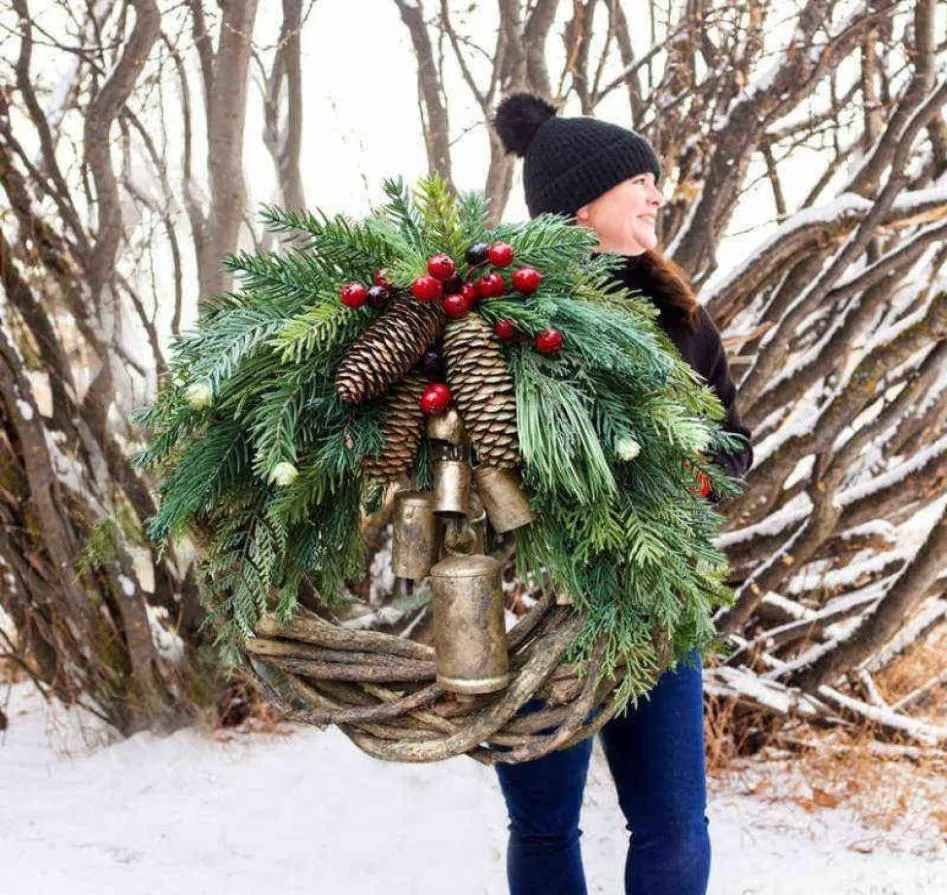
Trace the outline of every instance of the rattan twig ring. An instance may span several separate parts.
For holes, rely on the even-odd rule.
[[[557,606],[548,592],[507,633],[512,681],[501,693],[455,699],[436,683],[434,649],[429,646],[378,631],[348,631],[303,608],[289,624],[280,627],[272,615],[264,615],[246,649],[249,666],[271,700],[285,712],[287,719],[320,726],[335,724],[363,751],[379,759],[404,762],[431,762],[465,754],[485,764],[531,760],[569,746],[597,732],[618,710],[616,695],[622,674],[601,677],[602,650],[594,649],[584,673],[559,661],[582,627],[582,617],[570,607]],[[517,714],[528,701],[539,698],[543,708],[527,714]],[[659,649],[659,666],[662,672],[669,666],[670,649]]]

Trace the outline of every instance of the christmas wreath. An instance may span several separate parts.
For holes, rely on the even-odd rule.
[[[656,305],[616,280],[620,256],[592,253],[596,235],[555,214],[488,229],[486,199],[475,191],[457,196],[436,176],[407,189],[400,178],[385,181],[386,202],[361,221],[264,208],[267,229],[285,237],[282,250],[232,254],[225,261],[240,289],[208,298],[194,329],[177,336],[155,402],[136,415],[152,436],[135,463],[160,475],[160,509],[148,522],[148,535],[158,543],[189,533],[202,545],[206,614],[223,660],[248,667],[294,717],[317,724],[336,723],[363,749],[382,758],[420,762],[466,753],[484,761],[529,759],[588,736],[696,648],[704,657],[714,645],[713,611],[730,602],[726,557],[712,542],[722,518],[695,486],[694,475],[711,476],[718,494],[728,497],[740,487],[705,457],[739,446],[719,425],[725,412],[711,389],[687,364],[658,325]],[[374,630],[349,630],[335,616],[349,581],[365,576],[364,519],[387,505],[392,513],[392,569],[431,604],[434,645]],[[511,554],[517,577],[543,585],[537,604],[506,631],[500,568]],[[318,597],[316,610],[299,605],[303,586]],[[537,696],[543,707],[531,715],[518,711]]]

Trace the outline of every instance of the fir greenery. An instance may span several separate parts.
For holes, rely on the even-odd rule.
[[[304,579],[331,606],[347,579],[362,577],[366,563],[359,514],[378,506],[382,489],[361,475],[362,459],[381,450],[384,397],[354,407],[340,403],[334,374],[351,343],[381,312],[340,306],[337,290],[345,282],[369,282],[381,267],[396,289],[407,290],[433,253],[448,252],[466,277],[465,249],[474,242],[508,241],[515,249],[514,267],[531,265],[543,272],[542,288],[529,297],[511,291],[475,308],[489,323],[509,318],[526,337],[501,346],[515,382],[522,473],[537,519],[515,533],[517,574],[546,580],[571,595],[585,622],[565,661],[584,661],[598,641],[605,645],[607,672],[625,670],[619,697],[624,704],[649,689],[659,668],[654,638],[662,633],[673,641],[675,663],[694,647],[705,657],[715,642],[712,614],[733,597],[725,582],[726,556],[712,543],[722,517],[694,491],[694,467],[709,473],[720,495],[738,494],[738,486],[704,459],[713,449],[736,450],[740,445],[718,426],[725,412],[709,386],[686,363],[657,324],[654,303],[617,283],[617,256],[592,253],[596,236],[555,214],[488,229],[486,199],[476,191],[453,197],[444,181],[431,176],[409,191],[400,178],[385,181],[386,202],[363,221],[265,208],[267,228],[286,237],[283,252],[236,253],[225,259],[240,289],[213,297],[193,330],[174,339],[168,374],[155,401],[136,416],[152,437],[135,462],[160,474],[160,509],[148,523],[148,536],[159,541],[195,529],[205,534],[206,603],[225,660],[236,661],[262,610],[275,609],[283,620],[291,618]],[[552,325],[563,333],[563,350],[549,358],[535,351],[530,337]],[[412,470],[417,488],[430,485],[430,449],[423,438]],[[209,389],[210,403],[187,400],[196,385]],[[618,447],[633,440],[641,450],[624,460]]]

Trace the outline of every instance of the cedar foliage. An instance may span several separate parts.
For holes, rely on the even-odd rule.
[[[174,341],[168,375],[154,403],[136,416],[153,437],[136,462],[161,474],[159,511],[148,523],[149,536],[159,541],[197,527],[212,534],[204,558],[207,604],[224,660],[235,663],[261,612],[273,608],[284,622],[292,617],[303,578],[330,607],[347,579],[362,577],[366,560],[359,515],[379,494],[363,467],[371,468],[385,445],[386,394],[353,406],[339,400],[335,376],[353,344],[384,312],[340,307],[337,289],[350,280],[366,282],[382,267],[396,290],[407,291],[432,254],[448,251],[466,277],[465,248],[475,242],[507,241],[516,249],[513,268],[530,264],[543,272],[543,286],[530,297],[512,293],[480,303],[475,310],[490,325],[499,318],[511,319],[525,338],[499,346],[515,385],[521,470],[537,519],[516,533],[516,573],[546,580],[571,594],[586,623],[565,659],[583,661],[600,638],[606,646],[607,668],[624,667],[621,701],[637,697],[651,687],[658,668],[654,634],[671,636],[675,662],[694,646],[705,656],[715,641],[712,613],[733,598],[725,582],[726,556],[711,542],[723,517],[695,493],[686,460],[712,475],[721,496],[737,494],[738,485],[703,459],[715,449],[734,450],[740,446],[718,426],[725,413],[713,391],[685,362],[656,322],[658,310],[646,296],[631,292],[615,279],[619,257],[592,253],[596,236],[554,214],[487,230],[486,198],[475,191],[456,198],[437,176],[420,180],[412,194],[400,178],[385,181],[386,202],[363,221],[265,208],[266,225],[287,238],[282,252],[236,253],[225,260],[241,288],[213,298],[194,329]],[[549,358],[536,352],[531,337],[552,324],[563,333],[563,350]],[[426,487],[430,458],[425,437],[412,464],[416,487]],[[195,410],[184,397],[188,387],[200,384],[212,389],[212,404]],[[637,457],[625,461],[618,449],[631,438],[641,447]],[[286,485],[273,472],[289,463],[299,474]]]

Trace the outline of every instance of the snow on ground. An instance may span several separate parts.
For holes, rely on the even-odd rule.
[[[367,758],[339,732],[285,724],[283,734],[233,733],[214,738],[190,728],[163,739],[147,733],[106,745],[96,720],[46,704],[29,683],[17,683],[8,693],[9,729],[0,735],[0,890],[35,895],[80,895],[124,892],[187,895],[301,895],[389,893],[476,895],[504,893],[505,811],[492,770],[463,758],[433,765],[396,765]],[[712,779],[708,814],[712,839],[711,895],[910,895],[940,891],[947,876],[947,847],[935,824],[917,822],[918,814],[905,811],[905,825],[886,832],[862,826],[851,811],[840,808],[811,811],[777,796],[800,789],[791,772],[761,784],[750,766],[736,777]],[[623,824],[602,756],[596,748],[583,811],[583,848],[590,893],[620,893],[625,846]]]

